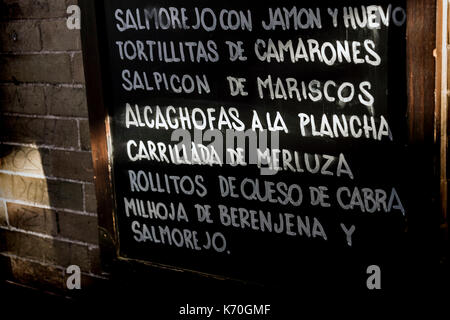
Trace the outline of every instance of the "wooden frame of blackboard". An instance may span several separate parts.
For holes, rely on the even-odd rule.
[[[119,240],[114,217],[114,198],[112,182],[111,160],[108,146],[110,134],[107,108],[109,95],[103,79],[109,75],[106,65],[101,58],[106,56],[106,47],[101,11],[102,0],[79,0],[82,14],[82,27],[81,31],[83,48],[83,56],[86,84],[91,142],[97,205],[99,232],[102,264],[105,271],[111,271],[114,266],[125,261],[135,266],[146,264],[176,270],[180,268],[159,265],[141,261],[130,261],[119,256]],[[423,158],[424,168],[422,174],[426,181],[429,193],[424,197],[422,213],[426,219],[431,219],[433,215],[438,215],[439,178],[435,171],[435,163],[439,148],[434,142],[435,130],[435,60],[433,53],[436,43],[436,1],[422,0],[407,0],[407,73],[404,78],[407,82],[409,139],[416,155]],[[206,276],[218,277],[213,275]]]

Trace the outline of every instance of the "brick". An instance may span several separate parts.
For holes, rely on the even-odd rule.
[[[13,52],[36,51],[41,51],[41,45],[39,28],[37,22],[33,21],[22,21],[18,22],[12,21],[0,23],[0,52]]]
[[[44,238],[25,233],[10,230],[0,229],[0,251],[31,259],[38,260],[44,263],[52,264],[61,266],[65,268],[70,265],[74,264],[79,266],[82,271],[90,270],[90,264],[88,251],[88,247],[83,245],[63,241],[53,238]]]
[[[7,220],[8,222],[7,218],[6,205],[4,201],[2,199],[0,202],[0,226],[6,226],[8,225]]]
[[[77,50],[81,50],[81,45],[80,34],[79,30],[71,30],[66,26],[67,19],[57,19],[55,20],[50,20],[42,21],[41,26],[42,42],[43,50],[56,51]]]
[[[33,204],[47,205],[58,208],[64,208],[82,211],[83,209],[83,197],[81,184],[62,181],[33,178],[0,173],[0,197],[7,199],[12,199],[24,201]]]
[[[87,117],[87,105],[86,100],[85,89],[77,88],[51,87],[46,87],[45,92],[47,108],[49,114],[58,116],[77,117]]]
[[[89,249],[89,254],[91,266],[91,273],[101,275],[103,274],[101,263],[100,248],[98,247],[93,247]]]
[[[40,179],[24,177],[0,173],[0,197],[8,199],[26,201],[32,203],[38,203],[47,205],[49,204],[49,200],[46,181],[44,179]]]
[[[80,120],[79,124],[80,128],[80,135],[81,149],[86,151],[91,150],[90,134],[89,123],[87,120]]]
[[[97,217],[76,214],[64,212],[60,212],[58,216],[59,226],[59,235],[63,237],[81,241],[93,244],[98,244]]]
[[[3,279],[8,279],[23,284],[48,291],[50,289],[54,292],[61,292],[65,288],[64,273],[63,268],[56,268],[55,266],[47,265],[32,261],[22,259],[19,257],[13,257],[4,255],[0,255],[0,269]]]
[[[78,148],[78,130],[76,121],[72,120],[49,119],[22,117],[2,116],[0,119],[0,138],[6,142],[14,142],[39,144],[50,145],[58,147],[73,148]]]
[[[66,14],[66,5],[65,1],[61,0],[2,0],[0,3],[0,16],[4,19],[22,19],[41,18],[45,18],[64,17]]]
[[[85,198],[85,208],[86,212],[95,213],[97,212],[97,206],[95,189],[95,185],[93,184],[85,184],[84,196]]]
[[[54,207],[71,209],[81,211],[83,210],[83,199],[82,188],[81,184],[68,182],[59,181],[51,180],[47,180],[48,187],[48,191],[49,195],[50,205]]]
[[[51,162],[51,171],[53,176],[58,177],[89,182],[93,180],[93,171],[91,154],[87,152],[81,152],[65,151],[53,150],[50,152]]]
[[[0,169],[9,171],[18,172],[28,173],[29,174],[46,175],[50,164],[48,160],[50,158],[44,154],[47,153],[48,155],[48,150],[40,150],[35,148],[31,148],[18,146],[11,146],[3,144],[4,145],[0,145],[0,153],[2,156],[0,159]]]
[[[23,55],[4,55],[0,56],[0,64],[2,67],[0,70],[0,81],[11,82],[36,82],[59,83],[72,83],[71,68],[71,62],[69,54],[25,54]]]
[[[57,214],[52,210],[29,206],[11,203],[7,203],[7,207],[10,218],[10,225],[14,227],[19,229],[41,233],[55,236],[59,234],[58,233]]]
[[[72,61],[73,78],[74,82],[84,84],[85,82],[84,74],[83,61],[82,54],[80,53],[76,53],[73,58]]]
[[[64,151],[52,150],[51,152],[52,172],[53,176],[90,182],[93,180],[93,172],[91,154],[87,152],[80,152]]]
[[[0,85],[0,104],[2,107],[2,112],[6,112],[26,114],[35,114],[39,115],[46,114],[47,110],[46,111],[44,89],[43,87],[30,86],[10,85]]]
[[[68,212],[40,208],[18,204],[8,203],[7,206],[10,219],[10,225],[18,229],[36,232],[54,236],[59,236],[65,238],[93,244],[98,244],[97,218],[95,217]]]

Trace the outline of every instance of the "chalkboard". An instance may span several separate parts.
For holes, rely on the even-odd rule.
[[[112,216],[118,258],[264,284],[300,283],[325,285],[337,277],[350,286],[365,288],[369,265],[385,269],[390,280],[398,279],[406,263],[409,221],[417,209],[415,199],[422,181],[412,178],[418,163],[412,156],[408,134],[406,72],[406,1],[257,1],[212,1],[98,1],[98,20],[108,133],[108,147],[113,201]]]

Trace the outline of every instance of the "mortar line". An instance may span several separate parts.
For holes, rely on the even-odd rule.
[[[46,17],[27,18],[24,17],[20,18],[8,18],[8,22],[30,22],[35,21],[33,22],[47,21],[51,21],[58,20],[67,19],[67,14],[64,16]]]
[[[11,112],[1,112],[3,115],[8,116],[15,117],[32,118],[37,119],[58,120],[78,120],[76,121],[83,120],[88,120],[88,118],[86,117],[72,117],[64,116],[50,115],[48,114],[44,115],[30,114],[26,114]]]
[[[86,212],[86,196],[85,189],[85,185],[83,182],[82,186],[82,190],[83,206],[83,211]]]
[[[80,120],[76,119],[77,131],[78,144],[78,148],[79,150],[83,149],[81,147],[81,139],[80,124]]]
[[[0,144],[7,145],[25,147],[41,149],[45,149],[61,151],[69,151],[84,152],[89,153],[92,151],[86,150],[78,150],[77,148],[71,147],[70,148],[64,147],[60,147],[52,145],[38,144],[16,142],[15,142],[4,141],[6,142],[0,142]]]
[[[2,173],[15,176],[20,176],[39,179],[44,179],[54,181],[70,182],[71,183],[82,184],[85,182],[84,181],[67,178],[61,178],[52,176],[48,176],[37,174],[23,172],[19,172],[1,169],[0,168],[0,173]]]
[[[35,236],[44,239],[52,240],[56,240],[67,243],[74,244],[86,247],[90,250],[94,249],[98,249],[99,247],[98,245],[81,241],[58,236],[52,236],[45,234],[44,234],[37,232],[20,229],[12,226],[7,227],[0,226],[0,229],[16,232],[20,233]]]
[[[51,264],[43,261],[37,260],[31,258],[19,256],[15,254],[7,252],[0,252],[0,255],[7,257],[18,259],[25,261],[34,263],[39,264],[42,266],[51,267],[64,271],[66,270],[66,267],[59,265],[55,264]],[[90,272],[81,271],[81,274],[90,276],[106,280],[109,278]]]
[[[42,51],[44,47],[44,43],[42,34],[41,23],[36,23],[38,28],[39,36],[40,51]]]
[[[19,82],[19,84],[16,84],[12,82],[4,82],[0,81],[0,85],[5,86],[13,86],[34,87],[46,87],[67,88],[72,88],[85,89],[85,85],[80,83],[56,83],[36,82]]]
[[[64,50],[52,51],[48,50],[36,51],[16,51],[4,52],[0,52],[0,56],[10,56],[31,55],[52,55],[69,54],[67,55],[80,53],[83,51],[78,49],[79,50],[70,50],[62,51]]]
[[[6,223],[8,227],[10,226],[9,219],[8,211],[6,203],[6,201],[2,201],[3,203],[5,215]]]
[[[76,210],[65,208],[60,208],[47,205],[44,205],[36,203],[32,203],[24,201],[13,199],[9,199],[0,197],[0,200],[11,203],[21,205],[35,207],[37,208],[51,210],[64,212],[81,215],[84,216],[97,217],[97,214],[83,211]]]

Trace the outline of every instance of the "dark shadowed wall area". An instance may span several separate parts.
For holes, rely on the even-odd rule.
[[[82,287],[91,287],[103,282],[99,262],[96,206],[91,155],[80,38],[80,30],[69,30],[66,25],[67,7],[77,1],[55,0],[0,0],[0,190],[0,281],[6,280],[28,286],[65,294],[70,294],[66,288],[66,268],[70,265],[78,265],[82,273]]]

